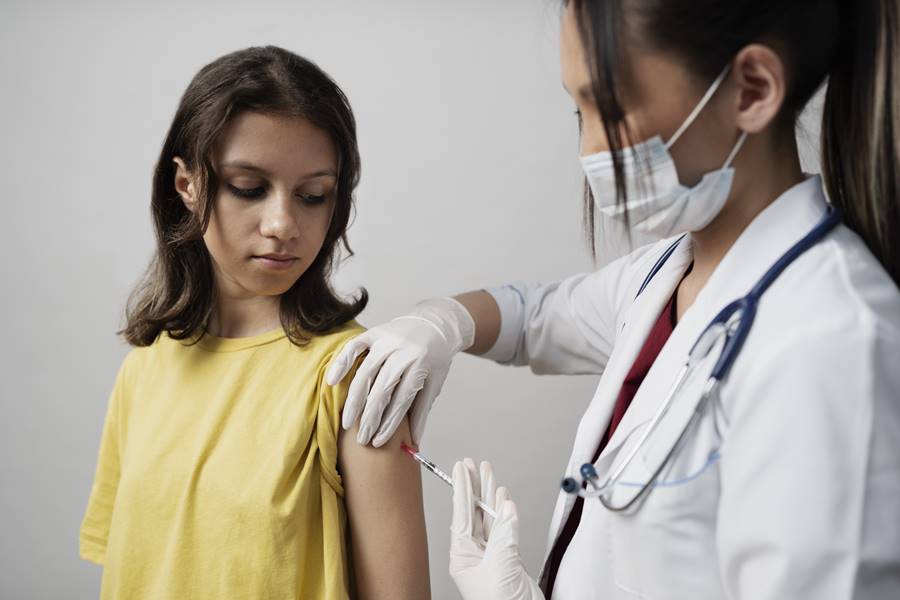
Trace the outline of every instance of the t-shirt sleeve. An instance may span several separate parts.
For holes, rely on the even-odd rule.
[[[316,434],[323,477],[339,496],[343,496],[344,491],[341,477],[338,470],[338,437],[341,425],[341,415],[351,382],[365,354],[359,357],[346,376],[333,387],[325,383],[325,375],[333,359],[337,357],[344,344],[365,331],[362,327],[351,329],[341,343],[325,356],[318,368],[317,394],[319,401]]]
[[[105,559],[109,531],[120,475],[120,440],[121,428],[120,415],[122,400],[126,393],[126,360],[120,368],[112,391],[110,395],[101,440],[95,476],[87,507],[80,530],[79,551],[81,558],[102,565]]]

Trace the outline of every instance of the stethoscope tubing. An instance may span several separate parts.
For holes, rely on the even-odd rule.
[[[827,235],[841,220],[840,209],[829,207],[828,212],[808,233],[784,253],[763,275],[746,295],[729,303],[710,321],[693,345],[672,387],[639,440],[612,474],[601,485],[594,465],[586,462],[581,469],[582,478],[592,487],[588,491],[572,477],[563,480],[562,487],[564,491],[586,498],[596,497],[605,508],[613,512],[627,511],[646,495],[680,448],[690,430],[703,412],[709,400],[730,371],[746,340],[755,318],[759,301],[763,294],[790,264]],[[667,413],[697,360],[706,356],[714,345],[709,339],[720,332],[726,337],[720,354],[709,376],[693,413],[662,461],[636,495],[620,506],[613,505],[605,496],[616,484]],[[642,293],[685,237],[681,236],[659,258],[640,287],[636,297]]]

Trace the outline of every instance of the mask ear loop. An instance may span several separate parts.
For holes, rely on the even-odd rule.
[[[730,62],[718,76],[693,110],[681,125],[665,144],[666,149],[670,149],[673,144],[677,141],[684,132],[694,121],[702,110],[710,100],[726,77],[731,67]]]
[[[722,169],[726,169],[730,167],[732,163],[745,141],[748,135],[748,133],[744,131],[739,138],[731,152],[726,159],[725,163],[723,165]]]

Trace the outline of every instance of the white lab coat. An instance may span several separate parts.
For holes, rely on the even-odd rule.
[[[723,599],[900,599],[900,292],[855,233],[841,225],[789,266],[764,295],[751,332],[718,397],[706,409],[696,429],[637,511],[612,514],[596,500],[586,500],[580,525],[561,563],[552,599]],[[649,331],[692,260],[688,236],[638,298],[634,296],[654,263],[673,240],[645,247],[600,270],[548,285],[513,285],[491,290],[503,314],[500,337],[487,356],[504,363],[528,364],[537,373],[602,373],[600,383],[578,429],[566,472],[576,477],[582,464],[590,461],[608,425],[616,396]],[[781,196],[758,216],[740,236],[678,324],[640,388],[624,418],[596,464],[601,480],[624,456],[669,389],[689,349],[705,326],[727,303],[745,294],[785,250],[809,231],[827,209],[820,178],[810,177]],[[653,437],[622,476],[625,482],[645,482],[687,422],[712,363],[707,360],[681,394]],[[549,543],[557,539],[575,498],[561,492],[552,518]],[[619,501],[634,489],[617,485],[612,500]]]

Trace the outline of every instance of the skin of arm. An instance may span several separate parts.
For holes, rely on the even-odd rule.
[[[358,423],[348,430],[342,430],[339,439],[338,461],[343,480],[350,529],[354,574],[360,600],[426,600],[431,599],[427,541],[423,503],[420,466],[401,450],[401,443],[412,445],[408,421],[405,417],[397,431],[388,443],[378,449],[356,443]]]
[[[499,336],[501,321],[501,316],[499,308],[492,295],[484,291],[474,291],[464,293],[454,297],[458,301],[467,309],[475,323],[475,337],[473,345],[464,351],[470,354],[479,355],[486,353],[494,344]]]

